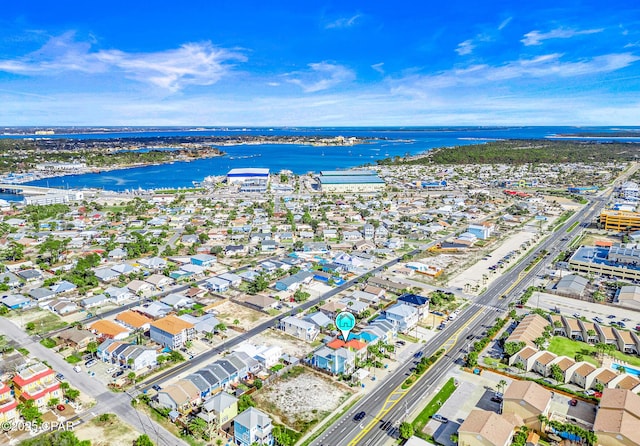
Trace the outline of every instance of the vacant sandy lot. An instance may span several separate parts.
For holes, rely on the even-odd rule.
[[[254,337],[249,341],[252,343],[257,345],[278,346],[282,349],[283,353],[285,353],[295,357],[302,358],[315,349],[310,344],[305,342],[276,329],[269,329]]]
[[[346,386],[338,385],[329,378],[304,367],[296,367],[293,374],[282,378],[270,383],[253,396],[260,407],[279,418],[286,425],[302,432],[312,421],[322,419],[334,410],[352,393]]]
[[[240,320],[240,326],[245,329],[250,329],[269,318],[271,316],[229,301],[227,301],[215,307],[216,317],[227,325],[234,325],[234,320]]]
[[[90,440],[93,446],[131,446],[133,442],[140,434],[128,424],[114,415],[111,415],[109,421],[101,422],[97,417],[73,430],[79,440]]]

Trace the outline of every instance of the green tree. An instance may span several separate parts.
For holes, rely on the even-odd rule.
[[[251,396],[247,394],[242,394],[244,395],[241,395],[238,401],[238,412],[240,413],[244,411],[250,407],[255,407],[255,403],[251,397]]]
[[[135,440],[134,441],[133,446],[155,446],[147,434],[144,434],[140,436]]]
[[[267,289],[269,285],[269,282],[264,274],[259,274],[254,281],[249,284],[247,288],[248,292],[252,294],[256,294],[263,291]]]
[[[310,293],[302,291],[303,290],[299,289],[294,292],[294,293],[293,297],[295,302],[304,302],[310,297]]]
[[[95,354],[97,351],[99,346],[97,342],[93,341],[87,344],[86,351],[92,354]]]
[[[399,431],[401,439],[407,440],[413,436],[414,434],[414,429],[412,424],[407,422],[402,422],[399,427]]]
[[[504,346],[504,350],[506,355],[511,357],[527,345],[523,342],[506,342]]]
[[[552,364],[550,368],[550,372],[553,379],[559,383],[563,382],[564,380],[564,374],[562,370],[558,364]]]
[[[80,395],[80,391],[76,389],[72,388],[68,388],[64,393],[64,395],[67,399],[71,401],[75,401],[79,396]]]
[[[42,414],[40,413],[33,400],[26,400],[18,405],[17,409],[23,417],[25,421],[30,422],[34,422],[39,425],[42,421]]]
[[[198,416],[192,418],[188,425],[188,430],[196,436],[202,437],[208,430],[208,426],[206,421]]]

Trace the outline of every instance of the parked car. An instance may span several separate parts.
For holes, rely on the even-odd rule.
[[[63,374],[61,373],[59,373],[55,376],[59,381],[63,381],[65,378]]]
[[[624,322],[620,321],[616,324],[621,328],[626,328],[626,324]]]
[[[90,367],[95,366],[93,365],[97,364],[97,360],[93,359],[91,359],[85,363],[85,367],[89,368]]]
[[[360,411],[353,417],[354,421],[358,422],[365,418],[366,414],[364,411]]]
[[[596,317],[593,318],[594,321],[600,324],[602,324],[604,322],[602,318],[596,316]]]
[[[615,315],[611,314],[606,317],[609,319],[615,319],[616,317]]]
[[[492,396],[491,399],[491,401],[499,403],[502,403],[503,399],[500,397],[496,396]]]
[[[581,316],[581,314],[576,312],[576,313],[573,314],[573,318],[574,317],[579,319]]]
[[[592,389],[588,389],[583,392],[583,393],[588,396],[591,396],[595,394],[595,391],[591,390]]]
[[[578,402],[578,400],[576,399],[572,399],[569,401],[569,405],[571,406],[575,406],[573,407],[577,406]]]
[[[440,422],[444,424],[448,423],[449,420],[445,417],[437,413],[433,415],[432,418],[433,419]]]
[[[121,370],[119,371],[118,371],[112,374],[112,378],[117,378],[123,375],[124,373],[125,372]]]
[[[60,411],[64,411],[65,409],[65,405],[63,404],[58,404],[56,407],[57,410]]]
[[[423,352],[421,351],[419,351],[414,354],[414,358],[417,358],[418,359],[422,357],[423,356]]]
[[[107,375],[108,374],[112,373],[118,370],[118,368],[116,367],[112,367],[106,370]]]
[[[154,391],[159,391],[161,390],[161,386],[157,384],[156,384],[152,386],[152,389],[156,390]]]

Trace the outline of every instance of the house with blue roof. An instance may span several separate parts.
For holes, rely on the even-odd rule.
[[[429,299],[423,296],[409,293],[407,293],[400,296],[397,301],[413,307],[417,309],[419,314],[419,319],[424,319],[428,316],[429,312]]]
[[[297,273],[287,277],[285,277],[277,281],[275,285],[276,290],[281,291],[294,291],[304,284],[307,284],[313,279],[314,273],[306,271],[301,271]]]
[[[248,270],[246,271],[241,272],[237,275],[243,280],[250,283],[254,282],[260,275],[258,272],[252,270]]]
[[[206,268],[211,266],[217,262],[217,257],[207,254],[198,254],[191,257],[191,264],[199,266]]]
[[[13,310],[17,309],[24,308],[31,306],[32,301],[28,298],[20,294],[10,294],[12,295],[3,296],[0,300],[1,303],[6,307]]]
[[[77,288],[76,285],[68,281],[64,280],[62,280],[62,281],[58,283],[51,286],[50,287],[51,290],[56,294],[60,294],[71,291],[75,290]]]

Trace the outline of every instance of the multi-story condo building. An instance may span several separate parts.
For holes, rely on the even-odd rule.
[[[16,398],[24,401],[29,400],[33,400],[36,406],[40,408],[45,407],[50,400],[55,398],[59,399],[63,396],[60,387],[60,383],[56,380],[54,371],[42,363],[38,363],[27,365],[17,370],[13,378],[14,388]]]

